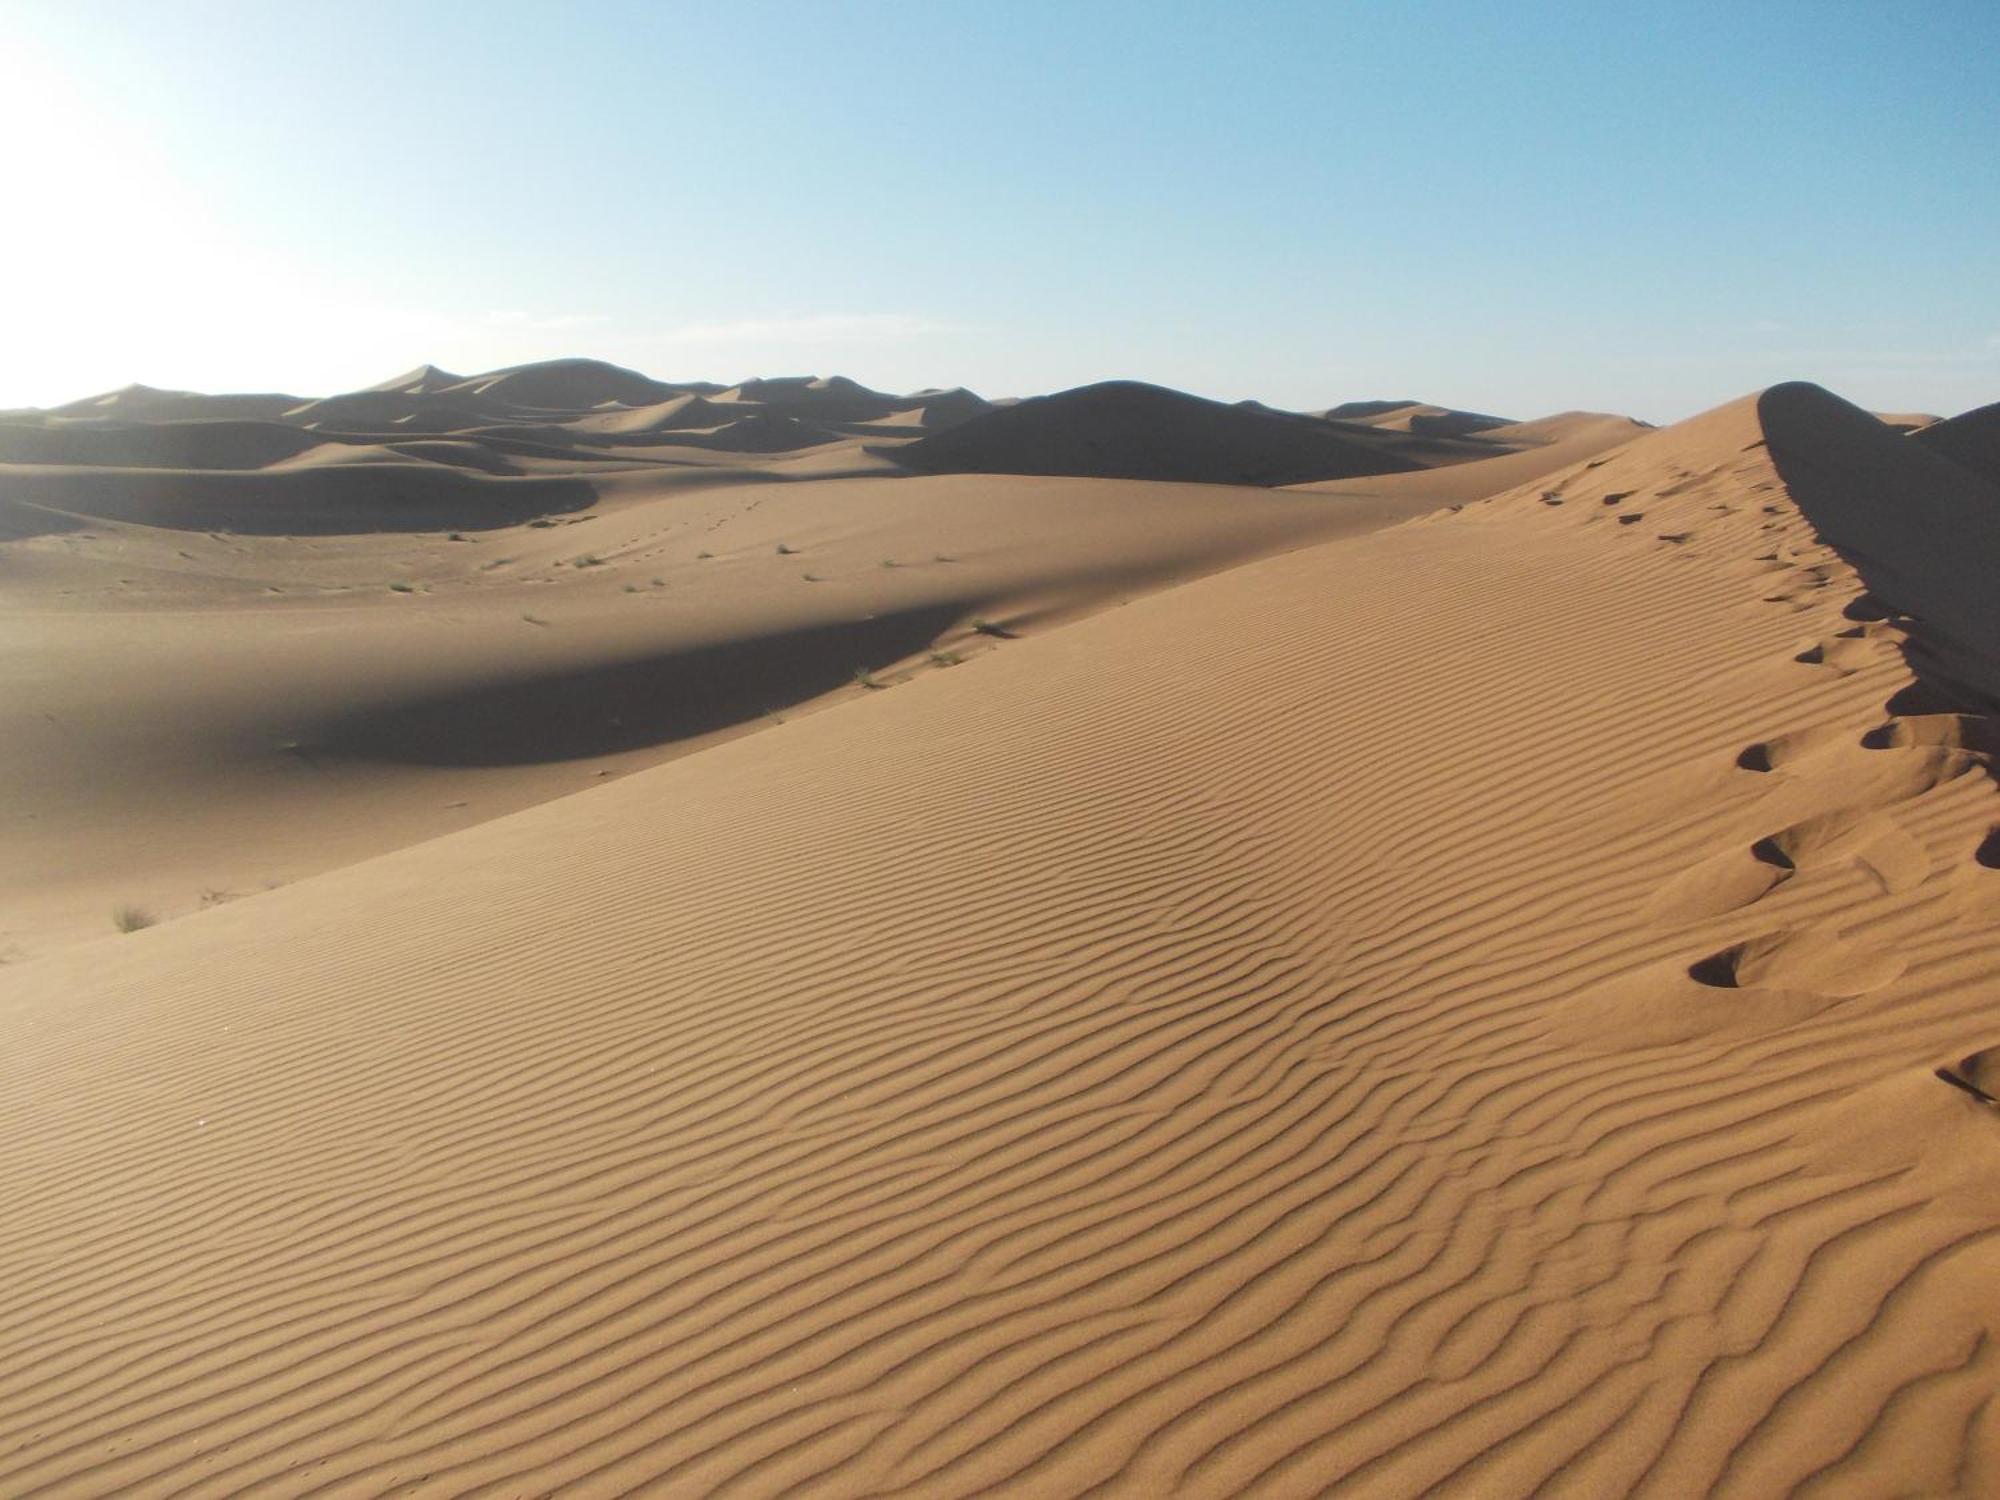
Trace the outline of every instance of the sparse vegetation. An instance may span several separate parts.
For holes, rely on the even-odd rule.
[[[205,909],[236,899],[237,893],[223,888],[204,888],[199,893],[199,903]]]
[[[145,908],[125,903],[113,909],[112,921],[119,932],[128,934],[154,925],[156,919],[152,913]]]
[[[549,620],[524,611],[520,617],[524,622],[538,626],[548,626]]]
[[[788,555],[796,555],[799,549],[797,549],[784,542],[779,542],[776,547],[776,553],[781,556]]]
[[[710,560],[715,556],[712,552],[704,550],[697,554],[697,560]]]
[[[953,555],[940,552],[934,554],[934,561],[943,564],[955,563],[958,559]]]
[[[889,685],[880,680],[868,669],[864,667],[857,667],[854,674],[853,680],[857,686],[870,690],[882,690]]]
[[[642,592],[640,586],[634,583],[626,583],[623,587],[623,592],[630,594],[634,594]]]
[[[390,591],[407,594],[415,592],[415,586],[407,582],[394,582],[389,585]]]
[[[983,618],[975,618],[970,623],[970,629],[979,634],[1002,639],[1015,639],[1015,633],[999,623]]]
[[[824,581],[824,575],[812,573],[803,573],[801,576],[803,580],[809,583],[815,583]]]
[[[586,553],[572,560],[572,566],[579,569],[594,567],[603,565],[604,560],[596,554]]]
[[[952,667],[960,664],[966,659],[962,654],[950,651],[939,650],[930,653],[929,660],[932,665],[940,667]]]
[[[885,569],[893,569],[901,566],[896,560],[886,558],[881,560],[880,566]]]

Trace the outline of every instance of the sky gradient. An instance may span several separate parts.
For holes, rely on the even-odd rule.
[[[2000,6],[1983,3],[1357,4],[1020,3],[356,4],[316,11],[246,4],[0,0],[0,125],[10,144],[0,406],[49,405],[124,384],[317,394],[369,384],[426,361],[468,371],[565,354],[594,354],[668,379],[839,372],[891,390],[963,382],[988,395],[1026,394],[1119,376],[1296,407],[1404,395],[1520,417],[1583,406],[1668,421],[1783,378],[1812,378],[1874,408],[1959,411],[2000,397]]]

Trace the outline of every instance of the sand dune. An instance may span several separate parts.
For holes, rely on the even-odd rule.
[[[2000,1489],[2000,1113],[1992,970],[2000,928],[2000,801],[1991,772],[2000,492],[1965,466],[1815,387],[1790,385],[1655,432],[1579,420],[1536,451],[1599,446],[1453,509],[1307,493],[986,475],[812,479],[660,464],[592,477],[593,509],[472,542],[424,541],[436,592],[261,612],[262,630],[202,636],[181,601],[124,619],[74,591],[189,549],[186,533],[132,527],[9,543],[6,629],[97,652],[124,680],[77,721],[109,720],[191,642],[237,638],[245,703],[311,658],[296,642],[372,640],[373,706],[313,722],[287,775],[462,779],[651,745],[684,700],[690,726],[739,718],[745,685],[790,668],[816,710],[250,898],[0,968],[0,1290],[0,1493],[1641,1496],[1988,1494]],[[390,554],[361,536],[196,553],[216,606],[260,588],[281,556],[305,578]],[[174,762],[159,727],[77,766],[50,725],[21,750],[54,784]],[[655,567],[710,629],[737,610],[727,656],[614,606]],[[860,647],[948,652],[830,692],[817,675]],[[500,538],[540,551],[482,616],[476,578]],[[1353,482],[1442,485],[1531,453]],[[551,624],[490,628],[539,594]],[[954,560],[881,567],[918,539]],[[666,718],[604,723],[618,701]]]
[[[651,405],[686,393],[680,388],[606,362],[585,358],[542,362],[486,373],[444,388],[439,395],[472,395],[521,407],[576,411],[613,403],[626,406]]]
[[[1463,437],[1514,426],[1510,419],[1457,410],[1412,400],[1347,402],[1319,413],[1329,420],[1354,422],[1390,430],[1442,437]]]
[[[1990,483],[2000,484],[2000,402],[1922,428],[1911,434],[1914,441],[1970,470]]]
[[[1321,537],[1377,526],[1429,508],[1423,497],[1310,504],[1255,492],[1064,479],[840,478],[841,466],[798,474],[785,454],[768,471],[718,451],[712,465],[598,469],[510,479],[444,467],[497,461],[483,444],[448,453],[421,441],[384,446],[328,442],[291,465],[248,475],[45,469],[1,471],[0,525],[41,540],[9,549],[0,621],[17,665],[0,705],[0,740],[37,772],[0,783],[0,822],[17,857],[0,872],[0,956],[33,954],[106,931],[112,908],[129,902],[164,918],[436,836],[850,696],[857,669],[897,675],[990,647],[975,618],[1030,634],[1162,584]]]
[[[1308,417],[1225,405],[1138,382],[1113,381],[1043,397],[983,413],[943,433],[917,441],[894,452],[897,463],[929,472],[1055,473],[1194,482],[1276,485],[1412,469],[1417,461]]]
[[[1301,492],[1358,496],[1421,495],[1439,504],[1477,501],[1590,460],[1646,434],[1650,428],[1627,417],[1577,411],[1482,433],[1479,439],[1492,441],[1485,455],[1418,471],[1291,486]]]

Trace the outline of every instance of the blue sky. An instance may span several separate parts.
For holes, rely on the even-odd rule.
[[[426,360],[462,370],[583,352],[677,379],[837,371],[892,389],[961,382],[997,396],[1119,376],[1300,407],[1408,395],[1517,416],[1582,405],[1669,420],[1783,378],[1813,378],[1876,408],[1958,410],[2000,398],[2000,5],[1981,3],[1351,3],[704,3],[274,5],[0,0],[0,127],[11,140],[0,405],[49,404],[125,383],[319,393],[369,383]]]

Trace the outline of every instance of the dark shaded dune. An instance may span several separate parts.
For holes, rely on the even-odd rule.
[[[1440,437],[1465,437],[1514,425],[1512,419],[1462,411],[1445,410],[1434,412],[1414,412],[1409,419],[1409,429],[1412,433]]]
[[[884,454],[907,467],[934,473],[973,472],[1066,475],[1273,486],[1326,479],[1409,471],[1421,465],[1385,446],[1372,446],[1316,418],[1246,410],[1144,383],[1119,381],[1088,386],[994,410]]]
[[[549,422],[540,424],[523,423],[477,427],[454,431],[446,436],[480,443],[497,452],[547,458],[586,461],[603,455],[581,450],[612,445],[616,440],[580,434],[564,424]],[[401,434],[393,440],[402,441]]]
[[[544,410],[523,410],[505,402],[455,388],[449,395],[429,395],[387,391],[345,393],[303,404],[287,414],[285,420],[319,430],[370,434],[398,428],[431,432],[459,432],[473,427],[503,424],[513,421],[546,423],[554,414]]]
[[[743,382],[723,394],[721,400],[726,405],[763,407],[775,413],[799,416],[813,421],[858,422],[878,420],[896,409],[899,403],[895,397],[874,391],[846,377],[795,376],[759,378]]]
[[[2000,487],[1888,427],[1867,412],[1815,385],[1796,381],[1774,387],[1760,395],[1757,408],[1768,451],[1796,504],[1821,538],[1856,569],[1868,589],[1871,613],[1901,616],[1910,633],[1904,651],[1920,683],[1942,704],[1989,712],[2000,707],[2000,516]]]
[[[63,417],[112,418],[129,421],[224,420],[276,421],[306,398],[278,393],[211,394],[162,390],[140,385],[134,385],[51,409],[46,415]]]
[[[390,425],[404,430],[437,434],[452,434],[493,423],[499,414],[452,402],[426,400],[406,415],[395,419]]]
[[[733,452],[754,453],[788,452],[838,441],[842,435],[827,428],[784,414],[759,411],[712,431],[702,432],[680,432],[664,435],[663,440],[679,445]]]
[[[398,442],[388,445],[391,451],[413,459],[496,475],[509,475],[519,472],[502,453],[487,444],[447,438],[434,438]]]
[[[0,463],[16,464],[169,469],[236,470],[256,469],[299,455],[325,441],[321,436],[282,423],[225,420],[202,420],[123,424],[0,425]]]
[[[26,499],[12,484],[0,484],[0,543],[81,531],[91,524],[91,517],[49,510]]]
[[[625,406],[655,405],[686,392],[632,370],[602,361],[578,358],[540,362],[484,373],[443,389],[445,393],[460,397],[477,396],[519,407],[550,411],[582,412],[610,403]]]
[[[964,386],[948,388],[927,388],[907,394],[896,403],[899,408],[914,405],[942,421],[962,420],[995,408],[994,404]]]
[[[1338,433],[1360,451],[1391,454],[1415,467],[1434,468],[1478,461],[1515,451],[1518,445],[1472,437],[1458,437],[1387,427],[1322,419],[1325,426]]]
[[[1995,484],[2000,484],[2000,403],[1994,403],[1912,432],[1908,439]]]
[[[182,530],[229,531],[252,535],[322,535],[441,530],[481,530],[516,525],[539,516],[585,510],[595,502],[595,490],[581,479],[489,477],[427,463],[380,463],[248,472],[180,472],[142,469],[20,468],[6,474],[6,499],[19,503],[24,518],[44,511],[57,513],[39,532],[73,529],[70,520],[78,516]]]
[[[757,377],[741,382],[719,394],[722,400],[733,402],[760,403],[794,403],[810,400],[811,389],[817,378],[812,376]]]
[[[596,438],[634,437],[669,431],[711,429],[741,418],[744,410],[735,404],[719,403],[698,395],[688,395],[647,406],[620,410],[590,413],[563,424],[568,431]]]
[[[925,648],[964,614],[968,601],[949,601],[858,620],[829,623],[704,645],[659,656],[595,663],[559,671],[518,676],[361,707],[310,728],[305,743],[312,752],[338,758],[438,766],[500,766],[570,760],[663,745],[737,725],[839,688],[861,671],[880,669]]]
[[[413,395],[433,394],[449,387],[463,383],[466,377],[425,363],[415,369],[366,389],[375,392],[396,392]]]
[[[1423,405],[1414,399],[1394,399],[1390,400],[1361,400],[1346,402],[1326,409],[1316,414],[1328,419],[1360,421],[1383,416]]]
[[[426,398],[406,392],[377,390],[342,394],[303,403],[286,413],[286,420],[299,425],[357,432],[380,431],[418,418],[429,407]],[[455,415],[466,407],[448,408]],[[426,430],[442,430],[426,425]]]

